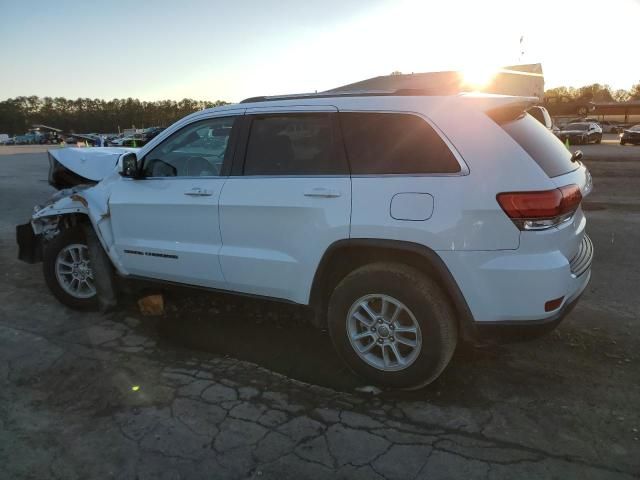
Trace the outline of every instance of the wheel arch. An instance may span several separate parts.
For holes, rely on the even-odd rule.
[[[455,311],[459,329],[464,340],[472,340],[477,338],[477,332],[471,311],[458,285],[448,268],[438,254],[430,248],[416,243],[396,240],[363,238],[340,240],[332,244],[325,252],[316,270],[312,284],[309,302],[314,311],[314,326],[321,328],[326,327],[326,310],[329,296],[337,284],[350,272],[364,265],[375,262],[388,261],[410,265],[436,280],[450,301]]]
[[[111,247],[113,243],[113,238],[110,213],[107,205],[103,205],[95,196],[88,194],[90,189],[80,192],[74,191],[68,195],[58,199],[53,203],[34,214],[31,223],[35,234],[42,234],[45,229],[52,224],[69,223],[73,226],[84,223],[84,227],[92,229],[96,236],[100,245],[116,270],[122,275],[128,275],[126,271]]]

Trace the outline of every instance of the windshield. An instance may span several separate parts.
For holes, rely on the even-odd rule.
[[[565,128],[565,130],[586,130],[588,129],[588,125],[587,124],[573,123],[572,124],[568,124]]]

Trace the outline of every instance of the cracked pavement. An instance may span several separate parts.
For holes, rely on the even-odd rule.
[[[418,392],[361,392],[361,382],[350,375],[333,355],[327,336],[304,325],[304,313],[269,303],[178,291],[167,294],[167,314],[161,319],[139,316],[133,301],[126,301],[121,309],[107,315],[74,312],[58,304],[46,290],[39,266],[17,262],[13,226],[26,220],[32,205],[48,196],[46,154],[0,156],[0,479],[60,478],[175,479],[181,478],[384,479],[640,478],[640,419],[639,316],[640,252],[633,250],[640,240],[640,211],[627,205],[640,205],[640,194],[631,182],[640,176],[639,165],[621,164],[620,183],[630,182],[620,208],[608,194],[607,183],[618,174],[615,165],[590,164],[597,189],[602,180],[597,210],[588,212],[589,232],[596,246],[594,278],[581,303],[557,331],[537,341],[487,348],[460,347],[450,366],[436,383]]]

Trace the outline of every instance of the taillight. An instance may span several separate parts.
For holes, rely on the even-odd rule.
[[[569,221],[581,203],[582,197],[579,187],[575,183],[552,190],[523,192],[507,192],[498,194],[496,198],[501,207],[518,228],[522,230],[541,230],[557,226],[565,222]]]

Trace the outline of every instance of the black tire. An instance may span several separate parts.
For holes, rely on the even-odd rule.
[[[621,140],[620,141],[620,145],[624,145],[623,146],[627,143],[625,141]]]
[[[361,267],[347,275],[336,287],[329,301],[328,314],[328,327],[335,348],[342,359],[353,372],[373,383],[385,387],[412,389],[420,388],[434,381],[442,372],[449,362],[455,350],[458,336],[456,320],[453,309],[444,293],[434,281],[416,269],[402,264],[390,263],[376,263]],[[347,330],[347,318],[353,304],[362,297],[370,294],[384,294],[400,301],[413,313],[422,334],[422,344],[413,363],[403,369],[389,372],[376,368],[360,357],[352,345]]]
[[[65,291],[59,282],[56,273],[56,260],[60,251],[69,245],[74,244],[87,245],[84,233],[80,227],[75,227],[63,231],[47,244],[43,253],[43,271],[46,284],[52,293],[60,302],[69,307],[78,310],[96,310],[98,306],[97,294],[87,298],[80,298],[73,296]]]

